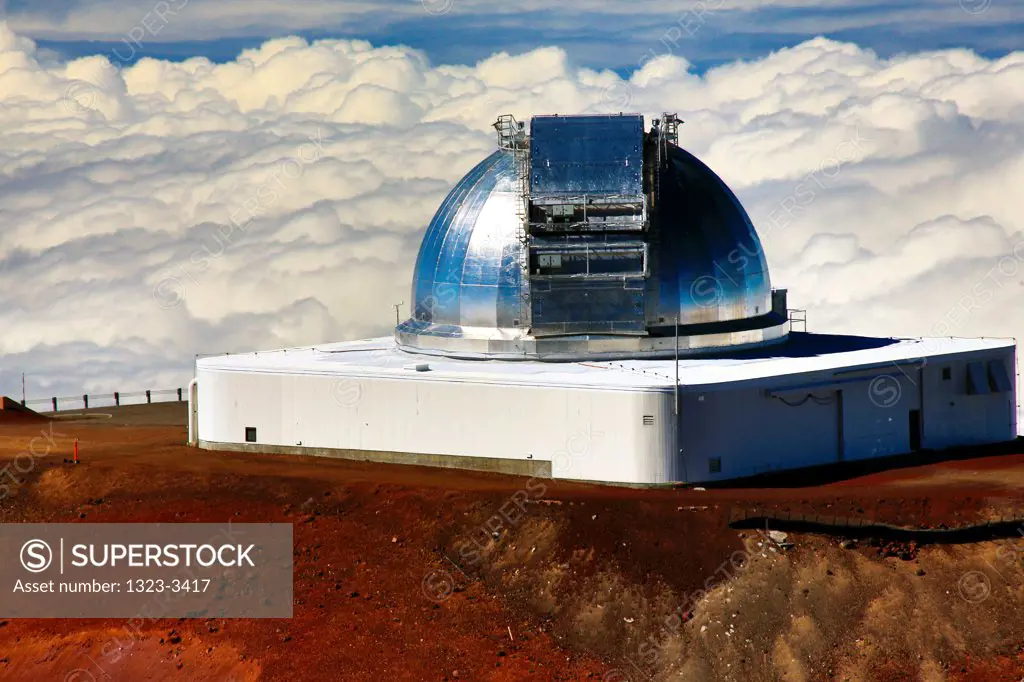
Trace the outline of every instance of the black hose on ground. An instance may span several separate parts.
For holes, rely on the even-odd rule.
[[[929,528],[904,526],[875,522],[865,519],[812,514],[781,512],[769,513],[734,510],[729,526],[736,529],[768,529],[789,532],[801,532],[822,534],[854,539],[865,538],[908,542],[913,541],[919,544],[960,544],[1007,538],[1024,538],[1024,517],[1005,517],[1001,519],[958,526]]]

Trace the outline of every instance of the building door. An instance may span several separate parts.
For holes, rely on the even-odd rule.
[[[909,436],[910,450],[917,453],[921,448],[921,411],[918,409],[913,409],[909,411]]]

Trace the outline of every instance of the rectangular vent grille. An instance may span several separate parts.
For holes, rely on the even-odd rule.
[[[257,442],[257,429],[254,427],[245,427],[245,441],[248,442],[253,443]]]
[[[643,425],[648,426],[653,426],[655,423],[655,417],[652,415],[644,415],[642,419]]]
[[[716,457],[714,458],[709,458],[709,473],[716,474],[721,472],[721,457]]]

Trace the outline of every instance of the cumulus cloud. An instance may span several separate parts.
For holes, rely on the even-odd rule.
[[[883,59],[853,44],[816,39],[757,60],[728,64],[698,76],[681,57],[658,56],[624,80],[612,72],[578,68],[556,47],[518,55],[496,54],[472,66],[434,65],[418,50],[357,41],[278,38],[221,65],[199,58],[176,63],[146,59],[124,69],[103,55],[57,63],[6,26],[0,33],[0,357],[0,393],[20,394],[20,371],[29,373],[29,397],[178,386],[189,381],[193,355],[307,344],[385,334],[394,323],[393,303],[408,302],[410,273],[424,228],[451,184],[496,146],[489,126],[497,116],[636,110],[650,117],[674,110],[684,119],[680,140],[735,188],[762,234],[775,285],[790,288],[792,305],[808,308],[811,330],[873,334],[1023,336],[1024,314],[1017,305],[1024,288],[1024,145],[1024,52],[993,60],[959,49]]]

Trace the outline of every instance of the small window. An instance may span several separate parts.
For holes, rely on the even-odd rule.
[[[951,367],[942,367],[942,380],[947,381],[951,379]]]
[[[538,257],[538,267],[541,269],[556,269],[562,267],[562,258],[560,254],[540,254]]]
[[[648,426],[653,426],[655,423],[655,419],[653,415],[644,415],[642,421],[643,421],[643,425]]]
[[[721,457],[715,457],[713,458],[709,458],[709,473],[716,474],[721,472]]]
[[[257,442],[257,431],[256,427],[245,427],[245,441],[248,442],[253,443]]]

